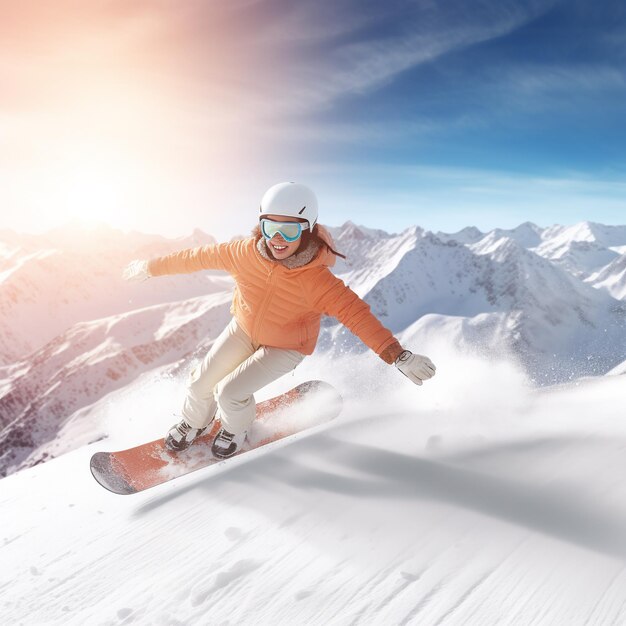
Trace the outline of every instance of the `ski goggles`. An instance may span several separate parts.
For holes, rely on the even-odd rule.
[[[280,234],[286,242],[293,242],[300,238],[303,230],[309,228],[308,223],[294,222],[277,222],[264,218],[260,219],[261,232],[266,239],[272,239],[276,234]]]

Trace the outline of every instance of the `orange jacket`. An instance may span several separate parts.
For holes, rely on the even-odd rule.
[[[304,266],[290,269],[280,263],[264,259],[256,248],[257,238],[252,238],[190,249],[151,260],[148,266],[151,276],[194,272],[200,270],[224,270],[233,276],[236,284],[231,311],[240,326],[256,344],[296,350],[304,354],[311,354],[315,348],[320,329],[321,314],[326,314],[337,319],[387,362],[392,362],[402,350],[395,338],[370,311],[370,307],[329,270],[335,264],[335,256],[323,246],[313,260]],[[323,227],[318,226],[320,236],[332,245],[330,234]]]

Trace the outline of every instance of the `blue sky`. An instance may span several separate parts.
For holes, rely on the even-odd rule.
[[[418,163],[458,167],[471,167],[531,173],[559,172],[578,169],[599,174],[619,173],[624,164],[624,143],[626,127],[623,123],[625,86],[624,59],[626,24],[621,23],[621,34],[612,17],[625,11],[606,11],[603,20],[589,21],[594,12],[573,3],[562,3],[502,36],[459,48],[399,73],[386,85],[365,94],[348,95],[319,117],[328,121],[362,125],[365,137],[369,125],[388,124],[407,130],[401,137],[391,133],[377,155],[388,163]],[[353,147],[345,152],[349,158],[358,158],[360,152]]]
[[[447,8],[430,11],[421,3],[395,3],[393,19],[384,20],[385,28],[360,34],[359,45],[383,41],[400,48],[406,37],[420,40],[424,48],[435,48],[432,59],[417,62],[360,92],[347,93],[314,117],[346,138],[338,143],[330,131],[316,154],[321,161],[325,150],[346,167],[346,175],[351,184],[362,184],[385,205],[384,198],[392,197],[400,218],[449,231],[473,222],[484,228],[515,224],[526,219],[543,224],[587,219],[612,223],[626,222],[626,125],[622,122],[626,100],[626,5],[615,2],[485,3],[446,3]],[[428,13],[431,19],[423,29],[414,25]],[[456,13],[465,4],[468,16]]]
[[[8,86],[0,105],[0,205],[12,207],[2,225],[30,231],[74,217],[105,220],[118,227],[181,235],[197,226],[222,238],[248,231],[264,189],[279,181],[296,180],[311,185],[319,195],[322,223],[337,225],[347,220],[392,231],[416,224],[435,230],[453,231],[472,224],[484,229],[514,226],[528,219],[542,225],[590,220],[607,223],[626,223],[626,125],[622,120],[626,102],[626,3],[614,1],[567,0],[397,1],[232,0],[226,4],[191,0],[182,4],[97,0],[79,5],[63,0],[48,9],[40,3],[1,1],[0,52],[6,62],[0,70],[0,84]]]

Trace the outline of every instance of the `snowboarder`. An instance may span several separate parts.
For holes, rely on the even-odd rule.
[[[236,285],[231,310],[233,319],[215,341],[202,363],[191,372],[180,420],[166,435],[166,447],[175,451],[186,449],[212,422],[219,411],[220,428],[212,444],[212,453],[219,458],[229,458],[240,447],[255,416],[255,392],[292,370],[308,355],[314,351],[320,328],[321,314],[327,314],[336,318],[386,362],[394,365],[413,382],[420,385],[435,374],[435,367],[429,358],[404,349],[390,331],[372,314],[368,305],[330,271],[337,256],[345,257],[333,249],[334,244],[328,231],[318,223],[318,204],[315,194],[306,186],[290,182],[273,185],[263,196],[260,207],[259,223],[247,239],[189,249],[150,260],[134,260],[126,268],[122,276],[127,280],[140,281],[157,276],[206,270],[225,270],[233,276]]]

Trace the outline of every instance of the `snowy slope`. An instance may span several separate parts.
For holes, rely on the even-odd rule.
[[[353,389],[342,419],[330,428],[286,446],[223,465],[136,496],[116,496],[103,490],[89,475],[88,458],[95,451],[114,447],[122,440],[100,442],[1,480],[0,603],[4,624],[94,624],[425,624],[608,625],[626,622],[626,454],[626,430],[621,409],[626,401],[626,388],[616,376],[544,392],[533,391],[509,364],[465,359],[449,353],[436,355],[441,364],[439,376],[421,389],[387,380],[386,403],[373,403],[367,388],[376,379],[369,376]],[[148,407],[150,393],[143,386],[118,408]],[[167,423],[150,411],[141,413],[147,430],[161,430]],[[337,384],[346,389],[352,367],[346,361],[336,368]],[[152,409],[163,400],[157,392]]]
[[[0,400],[0,477],[26,464],[31,465],[61,451],[65,451],[71,441],[72,449],[102,436],[97,422],[81,429],[81,436],[77,437],[76,429],[68,426],[85,418],[84,409],[113,391],[127,385],[144,372],[190,358],[199,350],[206,349],[228,323],[231,295],[228,291],[189,300],[173,305],[169,304],[157,305],[126,314],[75,325],[39,350],[26,362],[17,365],[10,385]],[[66,431],[66,441],[60,447],[58,441],[62,428]]]
[[[624,361],[611,370],[608,374],[613,375],[615,375],[626,374],[626,361]]]
[[[589,276],[586,282],[592,285],[596,288],[604,290],[611,294],[615,299],[626,300],[626,251],[599,271]]]

